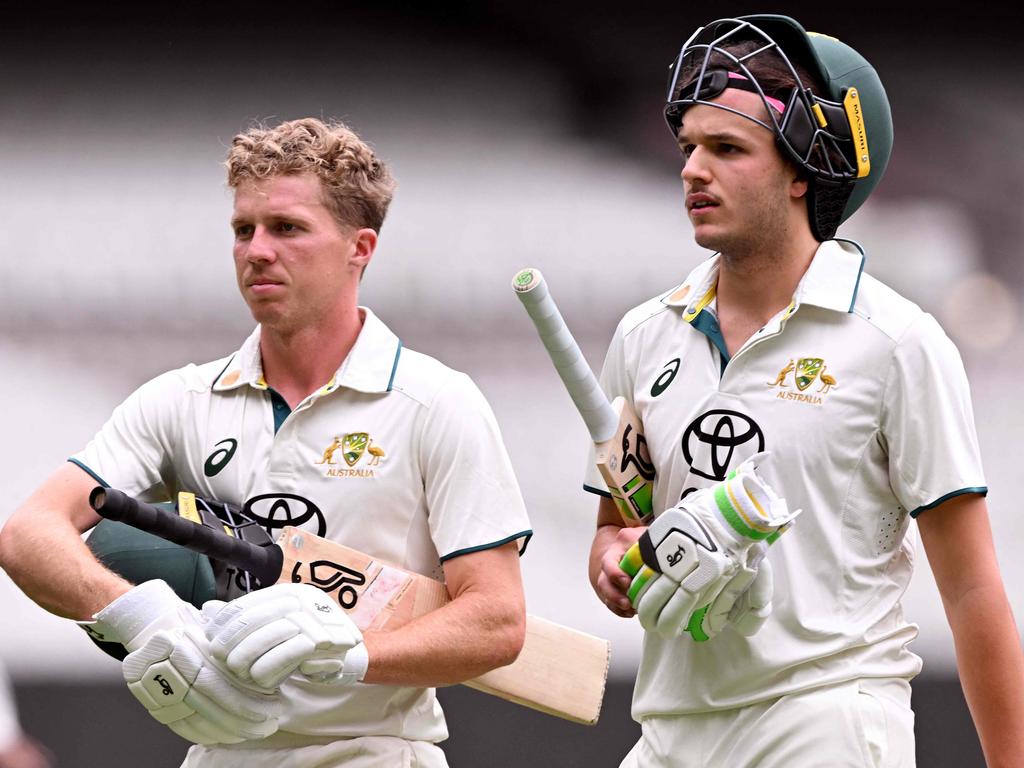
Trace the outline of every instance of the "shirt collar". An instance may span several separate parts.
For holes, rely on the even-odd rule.
[[[823,242],[819,247],[807,271],[801,280],[794,297],[798,304],[809,304],[842,313],[852,312],[854,306],[865,261],[865,254],[860,245],[853,241],[836,239]]]
[[[854,241],[837,239],[821,243],[795,292],[791,310],[802,304],[809,304],[847,314],[853,309],[865,260],[863,249]],[[684,282],[663,296],[661,300],[664,305],[683,308],[683,318],[689,323],[706,307],[715,300],[720,258],[719,253],[700,263],[689,275]]]
[[[390,391],[402,348],[401,340],[368,308],[360,307],[360,313],[365,320],[354,345],[329,383],[318,394],[326,394],[341,386],[367,393],[381,393]],[[248,385],[258,389],[268,389],[263,375],[259,344],[261,326],[257,326],[240,348],[231,358],[214,383],[213,390],[220,392]]]

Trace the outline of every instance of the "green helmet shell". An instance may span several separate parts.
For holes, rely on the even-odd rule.
[[[775,40],[786,54],[809,69],[825,87],[825,93],[819,95],[836,102],[842,102],[847,90],[852,87],[857,89],[861,103],[870,154],[871,171],[868,175],[855,181],[853,190],[843,210],[840,221],[845,221],[861,206],[881,180],[889,161],[893,146],[894,132],[889,101],[879,76],[870,63],[852,47],[831,36],[806,31],[799,22],[789,17],[780,15],[753,15],[740,18],[761,29]]]
[[[217,597],[217,586],[212,565],[207,557],[122,523],[102,519],[92,530],[85,542],[96,558],[108,568],[135,585],[154,579],[163,579],[180,598],[199,608],[207,601]],[[123,659],[127,653],[119,643],[97,641],[93,638],[97,646],[116,659]]]

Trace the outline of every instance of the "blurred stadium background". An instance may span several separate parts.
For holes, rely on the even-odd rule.
[[[627,711],[640,640],[637,625],[612,618],[589,593],[584,566],[595,502],[579,490],[587,437],[508,285],[517,267],[540,266],[593,366],[598,367],[614,325],[625,310],[680,280],[705,253],[693,246],[682,206],[679,161],[660,114],[666,66],[692,28],[712,17],[775,10],[852,43],[875,64],[889,90],[896,126],[895,156],[878,193],[840,233],[866,245],[869,269],[936,315],[960,346],[971,379],[1001,565],[1018,620],[1024,615],[1024,519],[1015,513],[1016,440],[1024,423],[1019,401],[1024,191],[1024,157],[1017,143],[1024,121],[1024,99],[1007,60],[1020,29],[991,16],[984,22],[930,6],[789,4],[778,10],[731,2],[695,9],[641,0],[607,9],[585,2],[491,4],[463,0],[438,4],[346,3],[191,5],[142,13],[125,2],[60,11],[40,5],[7,13],[0,35],[0,212],[0,365],[6,439],[0,445],[1,522],[56,465],[85,443],[117,403],[142,381],[168,368],[221,356],[235,349],[251,325],[234,287],[228,221],[231,203],[220,163],[232,136],[255,119],[275,120],[311,115],[345,119],[392,165],[400,186],[364,285],[364,300],[410,345],[472,374],[496,409],[537,531],[524,562],[530,611],[613,639],[612,683],[600,726],[588,730],[529,713],[462,689],[444,690],[452,735],[447,747],[452,765],[616,766],[637,735]],[[80,630],[32,605],[0,572],[0,656],[16,682],[25,727],[51,745],[63,766],[178,766],[185,744],[146,717],[120,684],[118,666],[95,651]],[[926,659],[915,693],[920,766],[982,765],[957,682],[952,641],[923,555],[905,607],[922,631],[914,649]]]

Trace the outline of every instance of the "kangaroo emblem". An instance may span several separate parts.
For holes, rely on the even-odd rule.
[[[785,367],[778,374],[775,381],[767,385],[770,386],[779,386],[783,387],[788,386],[785,382],[786,376],[795,370],[794,360],[792,358]]]
[[[321,461],[314,462],[317,464],[325,464],[332,465],[337,463],[333,461],[333,453],[342,446],[342,441],[340,437],[335,436],[331,445],[326,448],[323,453]]]

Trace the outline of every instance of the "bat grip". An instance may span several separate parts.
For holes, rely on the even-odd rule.
[[[135,499],[118,490],[97,486],[89,495],[90,506],[102,517],[123,523],[194,551],[251,573],[265,586],[276,583],[281,573],[283,557],[280,547],[273,545],[263,547],[234,537],[202,524],[193,522],[172,512]]]
[[[566,324],[548,289],[547,284],[539,270],[529,268],[519,271],[513,281],[514,290],[534,324],[539,336],[568,392],[584,421],[593,440],[598,444],[614,436],[619,420]]]

